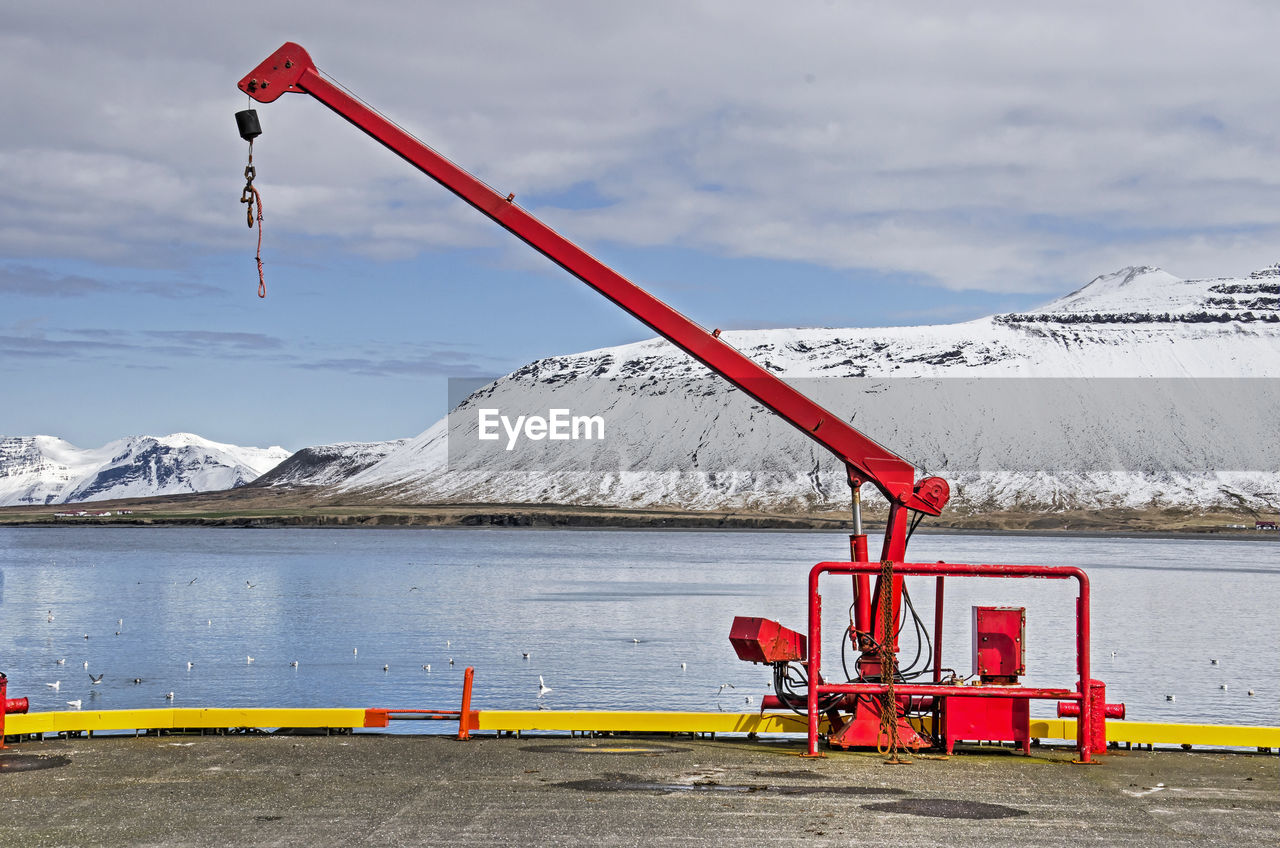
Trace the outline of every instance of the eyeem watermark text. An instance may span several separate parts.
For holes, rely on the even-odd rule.
[[[478,413],[478,439],[498,441],[506,434],[506,451],[511,451],[522,436],[532,441],[549,440],[604,440],[605,434],[603,416],[573,416],[569,409],[550,409],[546,417],[538,415],[518,415],[514,421],[495,408],[479,408]]]

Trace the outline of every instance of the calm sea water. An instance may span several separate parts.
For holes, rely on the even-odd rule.
[[[766,616],[805,630],[805,581],[812,564],[847,552],[847,537],[834,533],[460,530],[87,528],[0,528],[0,670],[10,675],[10,696],[29,696],[33,711],[62,709],[79,698],[87,709],[163,707],[171,690],[177,706],[311,706],[455,708],[466,666],[476,667],[475,703],[481,708],[535,709],[541,675],[551,690],[540,702],[551,709],[634,709],[749,710],[767,692],[768,669],[738,661],[726,637],[734,614]],[[1111,698],[1127,702],[1130,719],[1280,725],[1280,544],[1272,542],[920,535],[913,542],[908,560],[1076,565],[1088,569],[1093,587],[1093,663]],[[947,582],[944,664],[970,673],[970,607],[976,603],[1027,606],[1027,683],[1074,686],[1074,581],[955,579]],[[827,655],[835,660],[849,600],[846,578],[824,584]],[[932,579],[907,581],[921,616],[932,624]],[[413,723],[408,730],[445,730],[444,725]],[[1052,705],[1038,702],[1032,712],[1049,716]]]

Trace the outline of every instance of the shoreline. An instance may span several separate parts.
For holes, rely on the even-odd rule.
[[[741,510],[699,511],[670,508],[632,509],[551,504],[351,504],[315,502],[298,492],[272,496],[232,491],[165,498],[94,502],[74,505],[88,510],[114,513],[109,516],[54,517],[56,512],[68,512],[68,505],[0,507],[0,527],[201,527],[251,529],[410,528],[470,529],[756,531],[761,532],[850,532],[851,522],[846,514],[825,512],[804,514]],[[965,535],[1166,539],[1220,539],[1256,542],[1280,542],[1280,533],[1230,525],[1251,524],[1255,516],[1221,511],[1197,514],[1184,510],[1125,510],[1071,511],[1057,513],[999,512],[947,516],[923,522],[918,532],[928,535]],[[864,524],[870,537],[884,531],[874,512]]]

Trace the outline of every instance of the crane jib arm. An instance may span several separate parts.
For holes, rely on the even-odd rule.
[[[239,88],[255,100],[266,104],[289,92],[309,94],[607,298],[828,449],[846,465],[854,485],[870,481],[891,503],[934,515],[939,514],[950,496],[947,481],[932,476],[916,483],[914,467],[737,350],[701,326],[615,272],[514,203],[513,195],[502,195],[403,130],[321,75],[304,48],[288,42],[240,81]]]

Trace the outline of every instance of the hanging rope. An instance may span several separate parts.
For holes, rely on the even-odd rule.
[[[894,690],[896,657],[894,651],[894,637],[892,599],[893,563],[889,560],[883,560],[880,578],[880,605],[881,635],[879,647],[880,679],[887,689],[881,696],[880,715],[880,733],[877,739],[877,749],[888,764],[910,764],[912,760],[900,758],[899,752],[903,745],[900,738],[897,704]]]
[[[262,200],[258,189],[252,184],[256,174],[256,170],[253,164],[253,143],[250,139],[248,162],[244,171],[246,183],[241,195],[240,202],[247,204],[246,209],[247,224],[249,228],[253,228],[256,220],[258,227],[257,251],[255,256],[259,277],[258,297],[263,298],[267,295],[261,255],[262,237]]]

